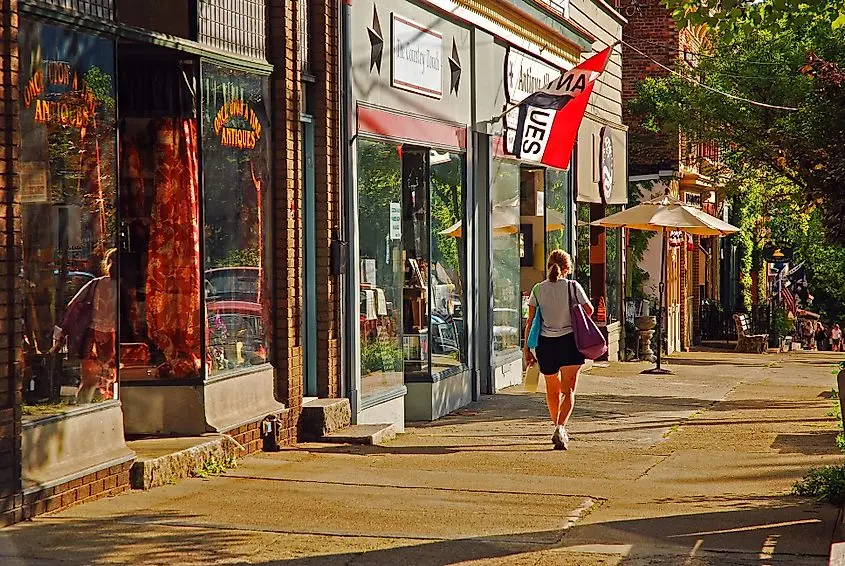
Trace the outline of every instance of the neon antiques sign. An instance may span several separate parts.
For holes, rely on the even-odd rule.
[[[29,109],[34,105],[34,122],[44,124],[51,124],[79,129],[86,128],[97,110],[97,99],[93,92],[89,89],[85,80],[65,61],[43,61],[41,67],[36,70],[24,88],[23,95],[24,108]],[[68,89],[63,93],[54,99],[46,97],[45,93],[54,88]]]
[[[251,150],[255,148],[261,136],[262,126],[256,113],[244,100],[236,98],[224,103],[217,113],[214,122],[214,130],[221,140],[221,145],[244,150]]]

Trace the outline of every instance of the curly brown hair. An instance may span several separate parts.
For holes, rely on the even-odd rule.
[[[548,280],[553,282],[558,281],[561,277],[565,277],[571,272],[572,262],[570,254],[565,251],[560,249],[557,249],[550,252],[547,264],[548,272]]]

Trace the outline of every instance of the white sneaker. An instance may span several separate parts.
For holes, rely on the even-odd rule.
[[[561,435],[561,431],[562,427],[556,425],[552,440],[555,450],[563,449],[563,439]]]
[[[560,441],[560,448],[558,449],[568,450],[568,446],[570,439],[568,433],[563,425],[558,425],[558,429]]]

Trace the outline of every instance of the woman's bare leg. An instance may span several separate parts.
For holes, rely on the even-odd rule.
[[[558,373],[551,375],[543,375],[545,376],[547,404],[552,422],[556,424],[558,423],[558,416],[560,412],[561,400],[561,383],[560,374]]]
[[[581,366],[563,366],[560,372],[561,377],[560,382],[560,394],[562,398],[557,419],[554,421],[559,425],[565,426],[574,408],[575,394],[578,376]]]

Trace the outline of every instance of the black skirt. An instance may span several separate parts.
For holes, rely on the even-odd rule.
[[[575,340],[574,333],[570,333],[563,336],[557,337],[552,337],[540,336],[536,350],[536,356],[539,363],[541,373],[545,375],[552,375],[558,372],[561,367],[570,366],[579,366],[585,364],[585,357],[577,348]]]

